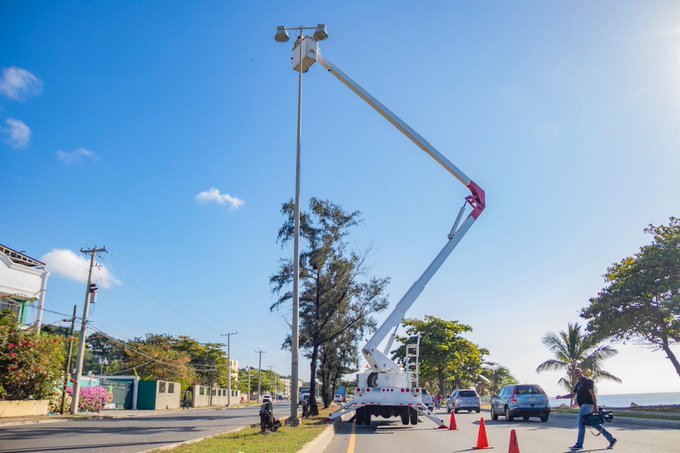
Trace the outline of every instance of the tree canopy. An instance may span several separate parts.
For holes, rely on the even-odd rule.
[[[403,324],[408,336],[396,338],[403,344],[393,352],[393,358],[398,358],[403,362],[406,351],[406,345],[413,336],[420,335],[419,379],[424,382],[430,381],[436,384],[443,395],[456,388],[471,387],[477,383],[482,370],[483,356],[488,354],[487,350],[462,337],[462,334],[473,331],[471,326],[455,321],[447,321],[427,314],[423,320],[415,319],[404,319]]]
[[[680,219],[671,216],[668,225],[655,226],[650,224],[644,231],[652,236],[652,243],[641,247],[638,253],[610,266],[605,275],[606,287],[599,292],[581,312],[581,316],[588,321],[587,330],[600,338],[612,338],[619,341],[635,340],[664,351],[680,377],[680,363],[670,346],[680,341]]]
[[[361,221],[359,211],[348,212],[338,205],[329,201],[312,198],[309,204],[309,211],[301,211],[300,224],[301,233],[300,274],[300,346],[310,360],[310,376],[316,377],[322,347],[344,335],[349,335],[353,338],[361,338],[376,327],[372,314],[383,310],[388,304],[384,291],[390,279],[366,276],[365,255],[348,249],[347,238],[351,228],[357,226]],[[291,287],[294,269],[292,259],[283,259],[278,272],[269,279],[274,292],[278,297],[271,310],[280,310],[293,300]],[[294,203],[290,201],[281,206],[285,220],[277,236],[282,246],[294,238]],[[319,413],[313,397],[310,402],[312,415]],[[324,348],[326,360],[338,350]],[[311,378],[310,393],[316,394],[316,380]],[[335,358],[346,364],[352,362],[351,357]],[[284,347],[290,347],[290,335],[284,342]],[[359,352],[355,349],[347,352],[356,356]],[[326,388],[332,387],[332,383],[327,383]]]

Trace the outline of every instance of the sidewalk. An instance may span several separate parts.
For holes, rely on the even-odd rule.
[[[185,412],[192,412],[214,410],[228,410],[249,407],[248,405],[234,405],[228,409],[224,405],[214,406],[208,406],[186,409],[148,410],[107,410],[97,413],[86,413],[75,415],[66,414],[62,415],[58,414],[42,416],[10,417],[0,418],[0,428],[10,426],[29,424],[64,422],[75,420],[92,420],[109,419],[151,416],[158,416],[167,415]]]

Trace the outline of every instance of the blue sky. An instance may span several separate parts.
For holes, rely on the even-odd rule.
[[[280,314],[267,311],[273,300],[267,280],[290,250],[276,245],[280,204],[293,196],[297,75],[289,66],[290,46],[273,42],[274,26],[327,23],[330,36],[321,46],[327,57],[410,124],[487,191],[488,208],[427,288],[408,316],[431,314],[472,324],[471,337],[522,380],[536,382],[557,393],[556,374],[535,375],[535,365],[549,357],[539,338],[578,319],[578,309],[602,287],[605,268],[647,241],[641,229],[680,213],[680,127],[680,4],[668,2],[615,2],[547,4],[543,2],[347,2],[328,4],[304,2],[48,2],[0,1],[0,68],[20,68],[37,77],[23,92],[0,95],[1,243],[39,258],[50,252],[104,244],[112,252],[100,261],[116,283],[102,290],[92,316],[94,325],[122,339],[154,332],[191,335],[202,341],[221,341],[220,332],[238,330],[232,353],[243,364],[257,365],[254,349],[267,349],[262,362],[288,374],[290,356],[279,348],[287,327]],[[302,197],[328,198],[351,210],[360,209],[366,222],[350,238],[355,248],[369,249],[372,274],[391,277],[391,301],[396,302],[443,245],[466,189],[318,65],[304,76]],[[677,377],[662,353],[629,344],[607,365],[625,384],[601,384],[601,393],[679,390]],[[65,312],[82,302],[83,284],[54,272],[49,282],[47,308]],[[196,195],[214,188],[244,204],[197,202]]]

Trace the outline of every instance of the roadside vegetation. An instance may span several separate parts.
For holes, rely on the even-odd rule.
[[[680,219],[671,216],[668,225],[650,225],[643,231],[652,236],[652,243],[642,246],[637,253],[611,265],[604,276],[606,285],[580,312],[581,317],[588,322],[585,329],[577,323],[569,323],[567,331],[546,334],[542,339],[545,346],[552,352],[554,357],[540,364],[535,371],[564,371],[566,375],[557,382],[569,391],[576,385],[571,372],[577,367],[581,368],[586,376],[594,380],[608,380],[621,383],[620,379],[603,368],[603,361],[617,354],[617,350],[603,342],[608,340],[622,342],[631,341],[663,351],[680,377],[680,362],[670,346],[680,343]]]
[[[595,381],[608,380],[621,383],[621,379],[603,369],[603,361],[614,356],[619,352],[608,345],[600,345],[598,339],[594,335],[584,332],[582,326],[577,323],[569,323],[567,331],[561,331],[557,334],[549,333],[543,337],[542,342],[551,352],[554,358],[545,361],[536,368],[537,373],[549,371],[565,371],[565,376],[559,379],[558,383],[569,393],[577,383],[573,374],[574,368],[581,368],[586,376]],[[569,406],[573,406],[574,401],[573,397]]]
[[[176,448],[172,450],[179,453],[199,453],[236,452],[259,453],[293,453],[298,451],[308,442],[314,439],[328,424],[327,416],[333,411],[329,408],[320,410],[319,415],[301,420],[301,425],[295,428],[284,426],[274,433],[261,434],[259,426],[252,426],[234,433],[226,434]]]
[[[346,211],[340,206],[330,201],[311,198],[308,210],[303,210],[300,215],[301,244],[300,249],[299,299],[300,305],[300,349],[310,361],[310,395],[320,394],[325,408],[329,407],[342,376],[357,369],[359,365],[359,342],[377,327],[374,315],[389,306],[385,290],[390,279],[369,276],[366,266],[367,252],[352,250],[348,240],[349,232],[362,222],[359,211]],[[270,309],[290,313],[294,267],[291,259],[282,259],[278,271],[269,279],[277,299]],[[294,203],[290,201],[281,206],[284,222],[278,233],[278,241],[283,247],[294,238]],[[316,399],[310,397],[310,410],[312,415],[319,414]],[[290,335],[284,339],[283,348],[289,349],[291,342]],[[317,378],[321,383],[321,392],[317,392],[316,385]]]

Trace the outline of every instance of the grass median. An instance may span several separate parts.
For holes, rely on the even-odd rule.
[[[284,426],[275,433],[261,434],[259,427],[250,427],[237,432],[218,436],[198,442],[178,447],[172,450],[173,452],[184,453],[242,452],[247,453],[295,453],[306,443],[314,439],[328,424],[327,416],[335,409],[332,407],[328,409],[321,409],[319,416],[303,419],[301,425],[295,428]]]

